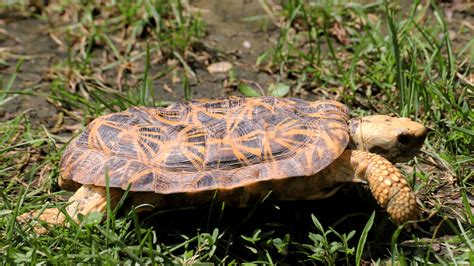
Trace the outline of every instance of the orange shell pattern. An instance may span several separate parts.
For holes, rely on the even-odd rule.
[[[154,192],[162,194],[199,191],[240,187],[261,181],[312,175],[325,168],[343,152],[349,140],[347,108],[341,103],[327,100],[311,102],[293,98],[286,99],[271,97],[247,98],[232,97],[218,100],[198,100],[173,104],[165,108],[134,107],[123,112],[106,115],[96,119],[67,147],[60,164],[62,178],[71,179],[78,183],[105,186],[108,175],[110,187],[127,189],[130,184],[132,191]]]

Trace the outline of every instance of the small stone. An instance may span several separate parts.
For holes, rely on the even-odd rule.
[[[242,44],[244,48],[249,49],[252,47],[251,43],[247,40],[245,40]]]
[[[221,73],[227,73],[233,66],[231,63],[227,62],[219,62],[211,64],[207,67],[207,69],[210,74]]]

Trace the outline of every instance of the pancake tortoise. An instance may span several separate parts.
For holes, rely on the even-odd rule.
[[[172,104],[165,108],[134,107],[122,112],[106,115],[93,120],[81,135],[71,142],[65,151],[60,164],[60,185],[63,189],[77,190],[69,200],[66,212],[78,222],[78,213],[86,215],[94,211],[105,213],[106,207],[106,183],[109,187],[110,202],[113,208],[120,200],[125,191],[129,188],[126,203],[133,206],[144,204],[160,207],[197,205],[209,203],[216,199],[240,206],[254,203],[268,195],[275,200],[309,200],[326,198],[334,194],[344,183],[355,182],[367,183],[378,204],[386,209],[393,221],[398,224],[418,218],[418,208],[415,195],[400,172],[392,163],[407,161],[417,154],[428,133],[424,126],[409,119],[377,115],[349,119],[347,106],[335,101],[325,100],[311,102],[293,98],[260,97],[254,98],[231,97],[217,100],[204,99]],[[58,209],[50,208],[39,214],[24,214],[30,219],[34,215],[50,224],[63,224],[66,218]]]

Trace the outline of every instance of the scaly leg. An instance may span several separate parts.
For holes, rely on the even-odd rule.
[[[70,203],[66,208],[67,213],[77,222],[78,222],[77,214],[87,215],[90,213],[95,211],[103,213],[106,211],[107,201],[105,187],[99,187],[91,185],[82,185],[68,201]],[[44,210],[44,212],[39,215],[38,220],[43,221],[51,225],[64,224],[66,217],[56,208],[49,208]],[[110,188],[110,203],[112,208],[114,208],[120,199],[123,193],[123,191],[119,189],[114,189]],[[23,222],[29,221],[36,216],[36,212],[31,212],[21,215],[18,219]],[[44,227],[35,226],[35,232],[43,234],[47,232]]]
[[[414,220],[418,218],[419,210],[416,201],[416,197],[405,179],[396,167],[386,159],[378,155],[363,151],[351,150],[346,150],[337,161],[342,160],[346,164],[350,161],[350,167],[354,173],[353,180],[357,181],[358,179],[367,181],[373,195],[380,206],[387,210],[387,211],[396,224],[400,224],[409,220]]]

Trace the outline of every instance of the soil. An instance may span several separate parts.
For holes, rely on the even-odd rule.
[[[60,46],[52,37],[50,26],[45,22],[31,16],[25,16],[18,12],[0,12],[0,72],[3,77],[2,83],[3,89],[8,84],[10,75],[15,72],[19,58],[24,60],[11,89],[27,93],[38,93],[33,96],[13,94],[8,95],[5,103],[0,105],[0,120],[6,120],[26,112],[30,122],[50,128],[56,123],[58,111],[48,98],[36,95],[49,92],[51,84],[50,73],[52,68],[65,59],[67,55],[64,46]],[[201,16],[206,28],[206,35],[201,42],[203,50],[208,57],[206,63],[225,61],[232,62],[235,75],[246,81],[263,94],[268,86],[275,81],[275,77],[255,66],[256,59],[269,48],[276,44],[279,30],[269,18],[259,2],[255,0],[237,1],[195,0],[190,2],[189,10]],[[213,98],[231,95],[242,95],[236,89],[225,86],[229,74],[210,74],[202,62],[196,62],[191,66],[197,77],[189,80],[193,98]],[[467,12],[459,7],[459,1],[441,3],[449,22],[454,47],[463,47],[469,40],[469,34],[455,34],[455,29],[465,28],[468,33],[472,31],[474,21],[472,12]],[[174,79],[169,74],[154,81],[153,85],[156,101],[179,101],[185,98],[182,81]],[[121,82],[116,80],[116,72],[104,73],[116,87],[123,86]],[[305,93],[297,97],[313,99],[323,96]],[[129,80],[136,81],[143,75],[141,71],[136,71]],[[164,68],[159,65],[152,65],[151,72],[156,73]],[[123,83],[131,82],[126,79]]]
[[[267,87],[272,81],[272,76],[261,72],[254,66],[257,57],[275,42],[276,29],[267,19],[259,19],[255,21],[246,21],[241,18],[263,16],[266,14],[257,1],[231,1],[227,2],[217,1],[192,1],[192,7],[194,11],[200,13],[206,25],[207,32],[206,37],[201,41],[203,46],[213,51],[211,61],[229,61],[233,63],[233,70],[238,77],[242,77],[263,88]],[[0,12],[0,46],[1,52],[0,57],[3,61],[0,70],[3,75],[8,77],[15,72],[18,60],[23,58],[23,63],[13,84],[12,89],[16,91],[47,93],[50,88],[50,80],[48,75],[52,67],[66,58],[66,51],[51,38],[47,24],[38,19],[16,13]],[[57,110],[46,97],[22,95],[9,95],[6,103],[0,106],[0,120],[6,120],[26,112],[32,123],[36,125],[44,125],[48,128],[52,127],[56,120]],[[197,78],[189,81],[193,98],[213,98],[241,94],[237,91],[224,88],[224,81],[228,78],[228,74],[210,74],[206,69],[206,65],[193,65]],[[183,83],[174,81],[168,76],[152,81],[157,100],[170,101],[178,101],[184,99]],[[141,77],[142,73],[137,71],[131,79],[135,80]],[[158,72],[163,67],[157,66],[152,66],[151,72]],[[9,80],[3,79],[3,88]]]
[[[37,19],[29,17],[24,17],[18,14],[0,13],[0,24],[2,27],[0,33],[0,45],[1,49],[0,58],[4,62],[0,67],[0,71],[4,77],[2,86],[4,89],[9,80],[5,78],[16,72],[16,67],[18,60],[24,60],[13,84],[12,90],[28,92],[44,92],[48,90],[50,85],[47,75],[51,66],[59,62],[64,57],[64,52],[59,50],[57,45],[48,35],[47,25]],[[47,102],[45,97],[32,96],[26,95],[8,95],[8,102],[0,106],[0,119],[7,120],[22,113],[26,113],[32,122],[37,125],[41,124],[51,127],[55,124],[56,108]]]

